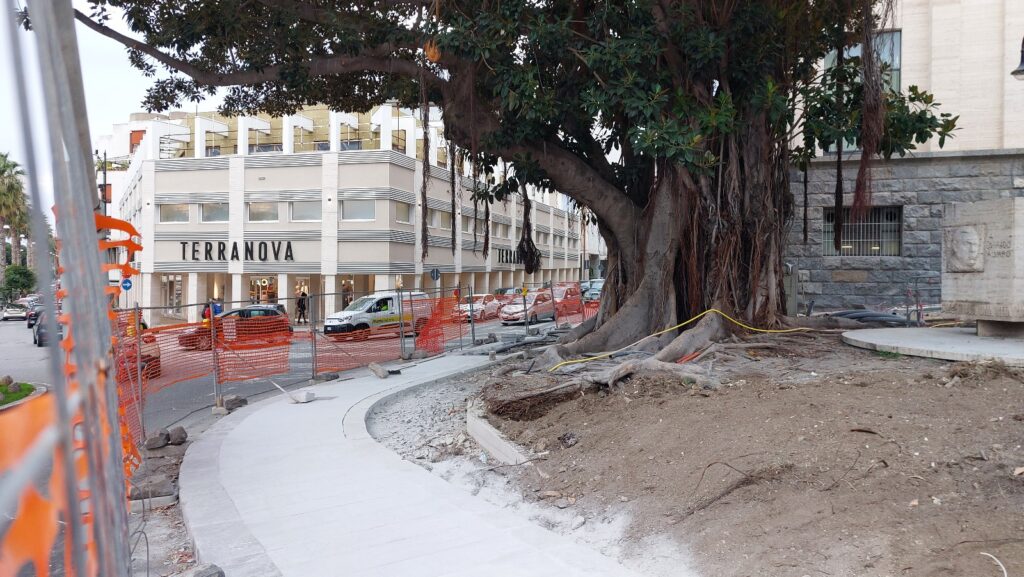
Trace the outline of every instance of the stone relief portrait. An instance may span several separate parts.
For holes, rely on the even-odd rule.
[[[984,247],[985,229],[984,225],[970,225],[947,228],[944,232],[944,245],[945,267],[946,272],[982,272],[984,268]]]

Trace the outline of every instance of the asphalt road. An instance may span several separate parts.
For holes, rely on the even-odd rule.
[[[37,348],[32,341],[32,330],[27,328],[26,322],[22,320],[0,321],[0,376],[9,375],[15,380],[42,383],[52,383],[47,360],[49,352],[49,347]]]

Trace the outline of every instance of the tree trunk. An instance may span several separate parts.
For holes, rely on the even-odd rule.
[[[713,308],[761,326],[775,326],[784,312],[782,277],[783,236],[792,211],[785,147],[771,139],[763,118],[754,117],[745,130],[724,139],[721,171],[694,172],[679,164],[661,163],[646,207],[642,207],[631,234],[609,233],[624,228],[621,219],[637,218],[633,215],[614,215],[595,207],[609,250],[609,269],[594,330],[559,349],[561,355],[621,348]],[[680,333],[674,330],[653,341],[648,348],[663,349]]]

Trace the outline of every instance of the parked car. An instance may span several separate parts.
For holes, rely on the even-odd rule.
[[[43,304],[35,304],[29,308],[26,315],[27,328],[31,329],[36,324],[38,316],[45,308]]]
[[[523,302],[519,299],[514,299],[503,307],[499,316],[503,325],[523,322],[527,319],[532,325],[542,320],[553,320],[555,316],[555,308],[549,292],[546,290],[542,292],[530,293],[526,295],[526,305],[524,309]]]
[[[557,286],[552,289],[555,301],[556,311],[558,315],[569,315],[578,314],[583,311],[583,305],[582,296],[579,289],[574,285]]]
[[[603,279],[593,279],[587,283],[587,288],[583,290],[583,302],[588,303],[599,301],[601,296],[605,280]]]
[[[401,294],[402,307],[400,320],[398,304],[398,292],[382,292],[364,296],[354,301],[341,311],[326,315],[324,327],[324,334],[333,338],[364,338],[380,334],[391,334],[398,335],[402,331],[418,334],[426,324],[433,309],[434,301],[422,292],[403,292]]]
[[[46,320],[50,313],[47,311],[43,311],[37,316],[37,320],[33,328],[33,343],[38,347],[46,346],[50,340],[50,335],[46,326]],[[58,340],[62,340],[63,336],[63,325],[57,322],[57,332]]]
[[[3,321],[12,320],[26,320],[28,311],[28,309],[22,306],[16,305],[8,305],[3,309],[2,318]]]
[[[469,323],[471,310],[470,303],[472,299],[472,312],[474,321],[481,321],[497,317],[502,304],[495,295],[489,294],[473,294],[475,295],[463,297],[458,307],[453,313],[454,316]]]
[[[215,316],[215,327],[218,331],[217,340],[222,343],[272,341],[279,340],[284,333],[292,333],[292,328],[287,315],[283,313],[279,304],[258,304],[224,312]],[[212,343],[212,332],[209,321],[204,321],[201,325],[188,329],[178,337],[179,346],[187,350],[210,350]]]

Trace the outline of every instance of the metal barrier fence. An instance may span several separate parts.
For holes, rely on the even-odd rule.
[[[172,313],[180,318],[169,324],[147,327],[141,322],[144,316],[169,319],[167,307],[139,307],[117,311],[119,383],[130,393],[121,403],[132,437],[141,442],[147,431],[168,426],[197,411],[222,404],[225,395],[253,396],[284,388],[307,385],[321,375],[404,358],[433,355],[468,346],[492,333],[517,331],[520,325],[525,332],[541,322],[576,325],[596,313],[596,302],[584,302],[577,281],[526,287],[526,295],[474,294],[471,287],[413,290],[399,289],[366,293],[329,293],[277,299],[265,303],[212,301],[179,306]],[[183,322],[188,317],[201,319],[195,322]]]

